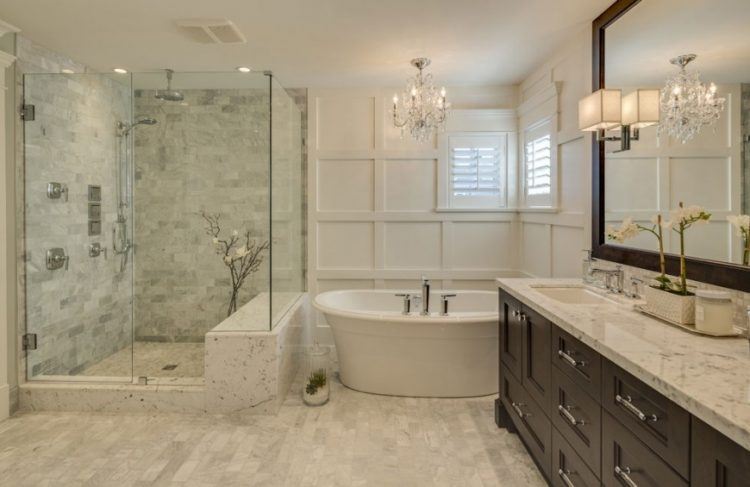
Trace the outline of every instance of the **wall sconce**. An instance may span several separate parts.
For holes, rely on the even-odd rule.
[[[660,90],[652,90],[638,89],[624,97],[620,89],[601,89],[579,100],[579,130],[597,132],[597,141],[620,141],[620,149],[614,152],[620,152],[630,150],[632,140],[639,140],[639,129],[658,123],[660,114],[659,109]],[[607,136],[605,132],[620,128],[620,136]]]

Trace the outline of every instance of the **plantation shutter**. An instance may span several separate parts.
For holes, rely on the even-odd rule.
[[[449,160],[449,191],[452,207],[459,207],[496,208],[502,206],[505,198],[506,146],[505,134],[488,134],[486,135],[454,136],[450,137]]]
[[[542,195],[549,194],[551,190],[551,138],[550,134],[546,134],[526,142],[525,152],[526,170],[526,189],[528,195]]]
[[[552,120],[548,118],[530,126],[524,131],[523,144],[523,182],[524,206],[531,207],[553,207],[554,161],[554,150],[552,132]]]

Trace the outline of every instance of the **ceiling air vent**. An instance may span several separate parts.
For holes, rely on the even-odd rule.
[[[211,44],[246,43],[246,38],[231,21],[224,19],[184,19],[175,21],[176,25],[191,39],[197,42]]]

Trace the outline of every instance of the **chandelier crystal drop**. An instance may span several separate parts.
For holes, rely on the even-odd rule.
[[[411,64],[418,69],[418,73],[407,81],[407,86],[400,98],[394,94],[392,112],[394,126],[402,130],[402,136],[407,130],[413,138],[422,142],[428,140],[437,129],[441,128],[446,119],[450,105],[446,100],[446,88],[437,89],[434,85],[431,73],[424,75],[423,70],[430,64],[430,60],[426,58],[412,59]]]
[[[714,124],[720,117],[725,105],[726,99],[716,95],[717,88],[715,84],[706,85],[700,81],[700,72],[686,72],[686,66],[697,57],[694,53],[679,56],[670,60],[672,64],[680,67],[680,72],[667,80],[666,85],[661,89],[660,104],[662,115],[659,126],[659,134],[665,133],[679,140],[684,144],[698,134],[703,127]]]

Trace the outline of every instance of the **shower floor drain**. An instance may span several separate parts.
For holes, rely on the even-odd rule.
[[[174,370],[179,366],[176,364],[168,364],[163,367],[162,370]]]

